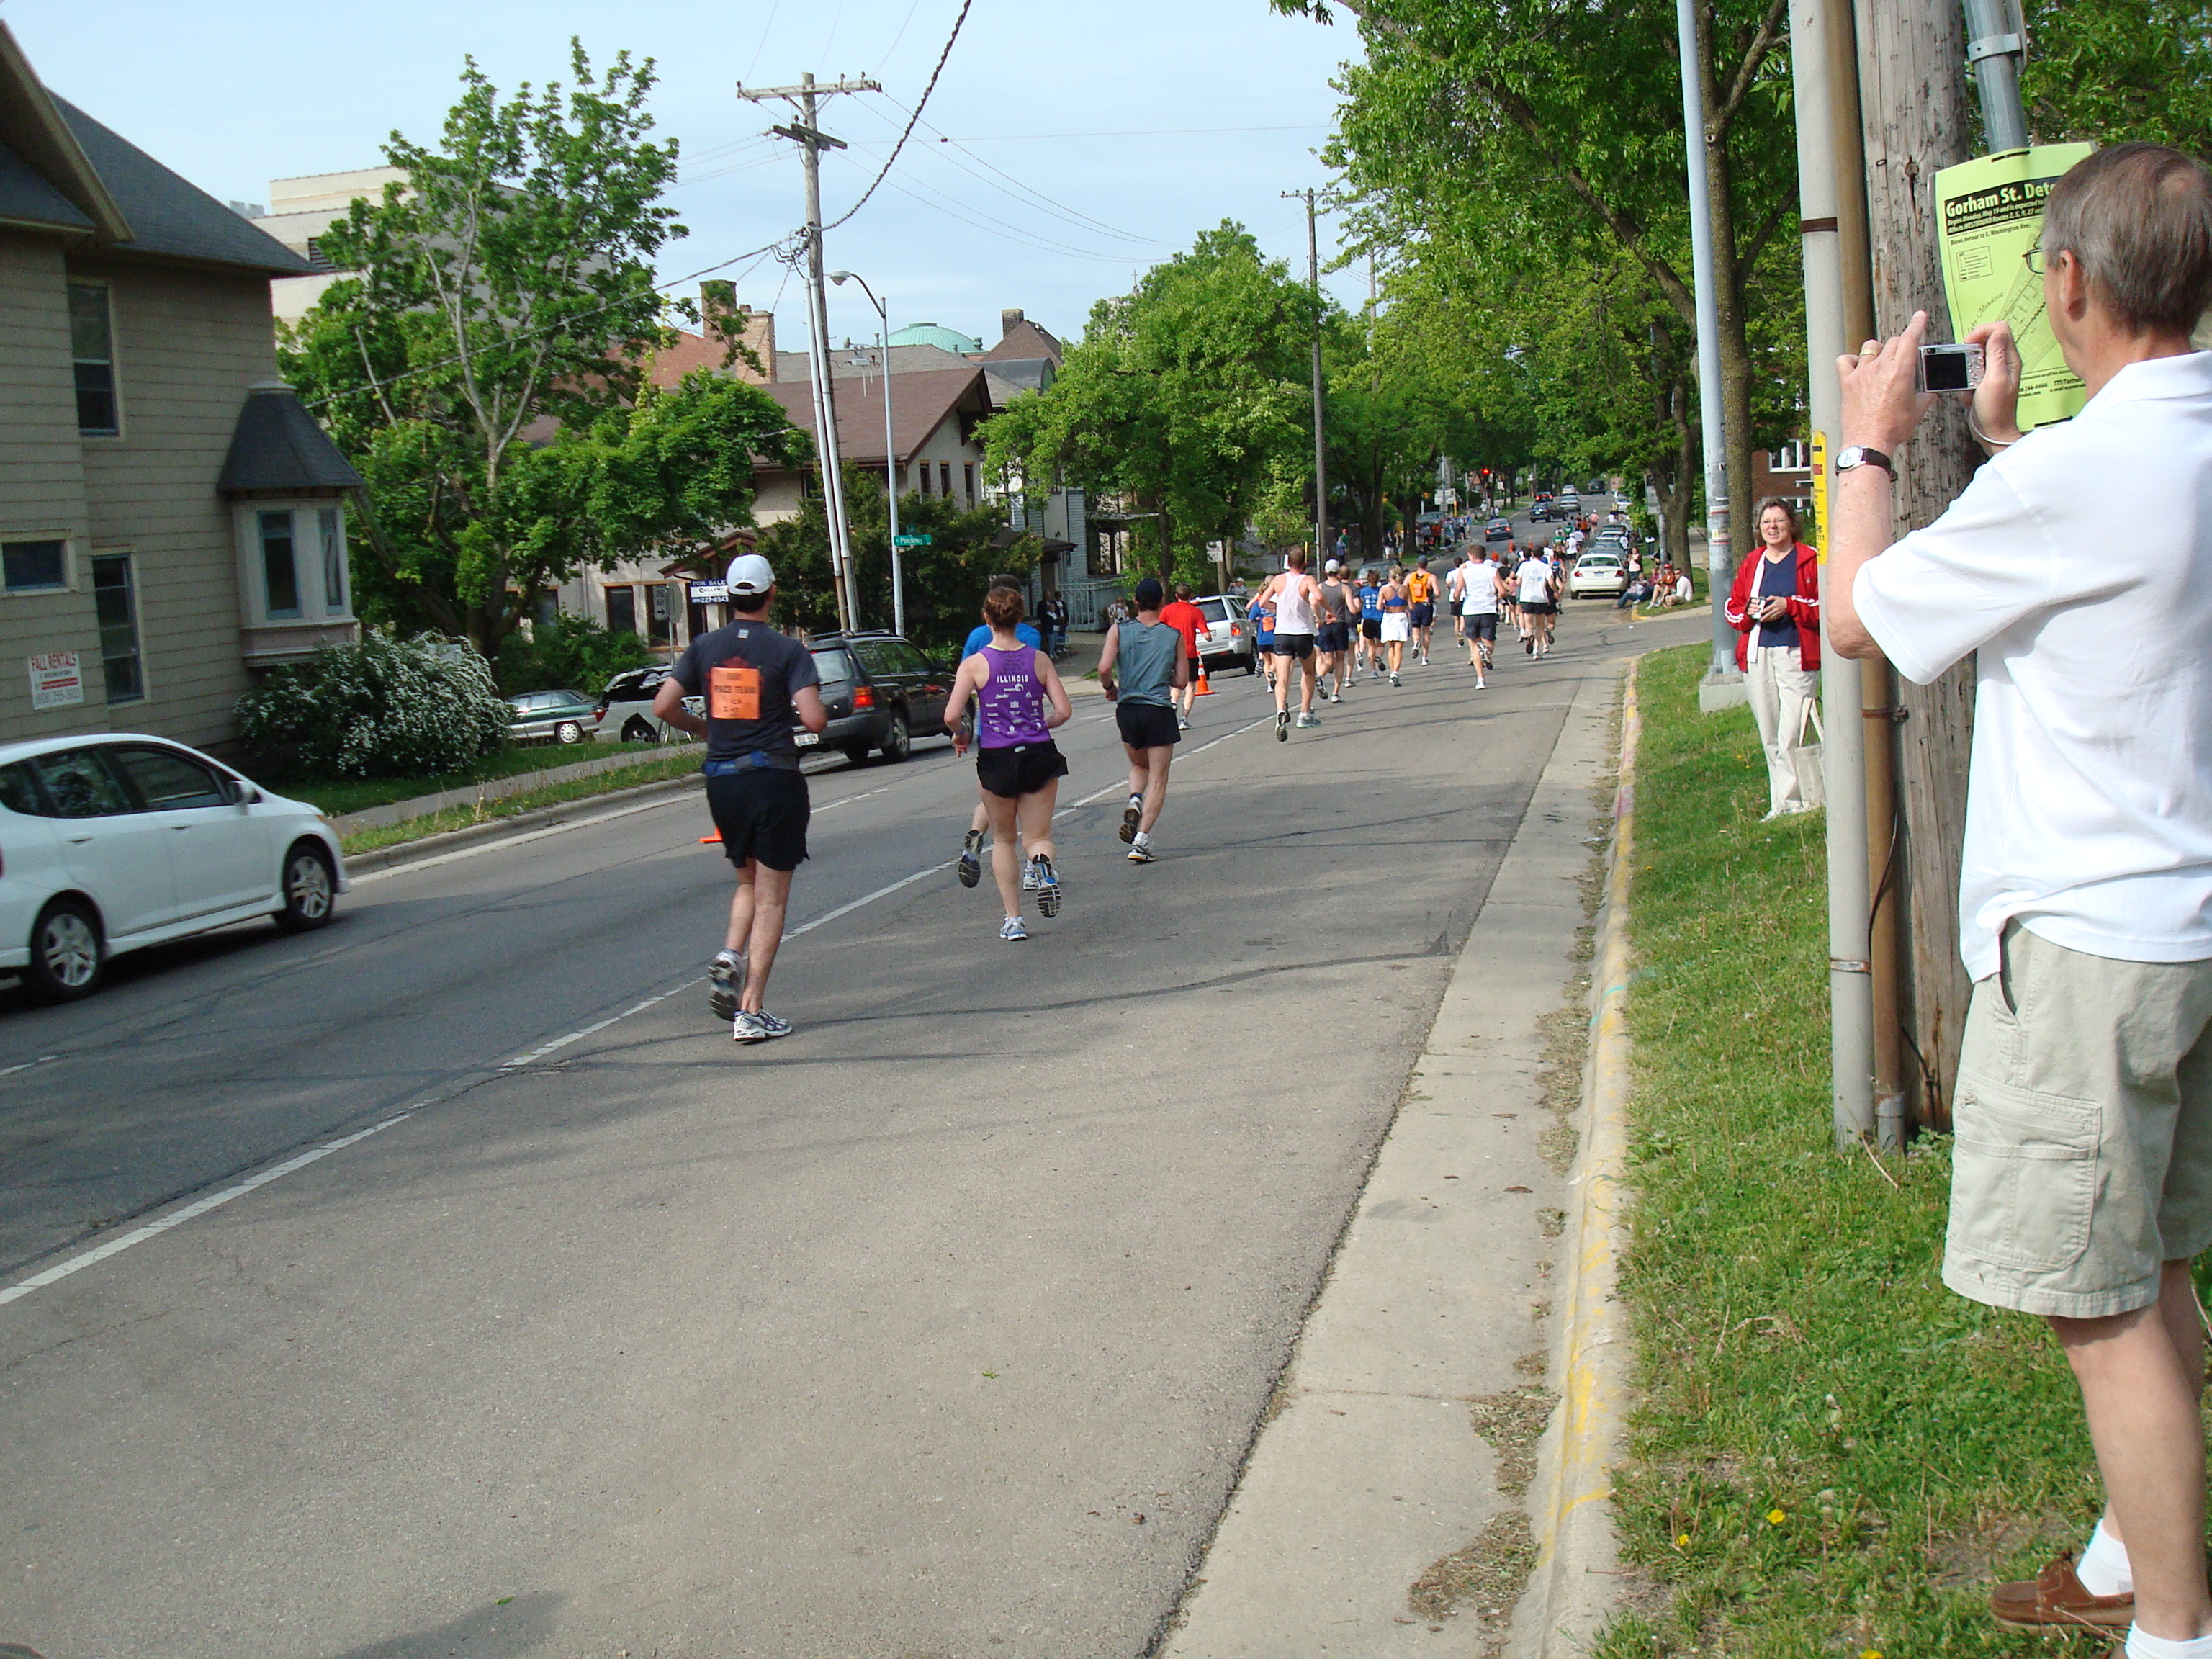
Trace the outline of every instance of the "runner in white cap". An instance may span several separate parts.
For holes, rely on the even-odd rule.
[[[717,1018],[731,1018],[735,1040],[750,1044],[791,1034],[792,1024],[764,1010],[765,990],[783,933],[793,872],[805,859],[810,802],[793,735],[796,724],[818,734],[828,724],[812,653],[769,623],[776,579],[767,558],[749,553],[734,560],[727,574],[732,622],[692,641],[656,695],[653,713],[666,724],[708,738],[704,770],[708,804],[738,884],[732,902],[725,945],[709,965],[710,1006]],[[691,714],[684,704],[687,695],[705,697],[706,719]]]

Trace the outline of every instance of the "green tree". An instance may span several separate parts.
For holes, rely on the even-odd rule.
[[[465,635],[490,657],[544,594],[581,569],[642,552],[686,549],[750,520],[753,454],[797,461],[807,452],[776,404],[756,388],[702,371],[666,392],[645,388],[640,367],[666,335],[649,261],[684,229],[658,199],[676,171],[676,147],[648,142],[653,66],[621,54],[601,76],[572,41],[574,83],[502,97],[471,60],[435,149],[393,134],[383,154],[407,176],[322,234],[320,250],[345,271],[287,341],[286,369],[369,483],[369,508],[358,526],[356,591],[368,617],[400,628]]]
[[[992,463],[1037,495],[1059,478],[1084,489],[1126,496],[1152,532],[1157,568],[1164,580],[1176,578],[1179,554],[1201,576],[1205,543],[1239,538],[1281,459],[1308,441],[1307,358],[1317,311],[1313,294],[1279,261],[1267,260],[1247,230],[1229,221],[1198,237],[1192,249],[1149,270],[1129,295],[1097,301],[1081,342],[1069,350],[1051,387],[1018,400],[985,427]]]
[[[1487,228],[1501,256],[1523,256],[1532,273],[1546,268],[1540,244],[1555,240],[1585,252],[1598,240],[1630,262],[1685,335],[1694,335],[1674,8],[1658,0],[1567,9],[1537,0],[1269,0],[1275,10],[1328,20],[1338,4],[1358,18],[1365,61],[1345,66],[1339,131],[1328,153],[1358,197],[1388,206],[1401,223],[1468,214]],[[1760,366],[1753,316],[1778,283],[1797,287],[1792,238],[1796,181],[1786,68],[1787,0],[1698,0],[1695,72],[1705,86],[1711,216],[1715,230],[1723,402],[1728,417],[1730,494],[1748,504]]]
[[[2197,0],[2035,0],[2027,7],[2031,46],[2022,79],[2033,131],[2040,142],[2088,141],[2108,144],[2136,139],[2166,143],[2204,158],[2212,155],[2212,6]]]
[[[926,648],[942,651],[960,643],[975,624],[992,575],[1006,574],[1026,580],[1040,550],[1036,538],[1025,536],[1000,546],[1006,520],[994,506],[967,510],[948,497],[906,492],[899,501],[900,532],[930,536],[928,547],[902,550],[901,561],[908,636]],[[837,627],[836,603],[831,582],[826,514],[818,492],[809,491],[798,514],[764,529],[757,550],[769,558],[778,576],[777,621],[818,633]],[[884,479],[874,471],[846,468],[846,497],[854,551],[859,628],[887,629],[893,625],[889,520]]]

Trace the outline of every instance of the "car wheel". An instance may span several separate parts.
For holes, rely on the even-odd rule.
[[[571,745],[580,743],[584,739],[585,733],[580,723],[573,720],[563,720],[556,725],[554,733],[555,741],[562,745]]]
[[[334,918],[336,877],[328,853],[316,842],[302,842],[295,845],[286,854],[282,878],[283,907],[273,914],[278,926],[289,932],[307,931],[327,926]]]
[[[57,897],[40,912],[30,937],[30,961],[23,973],[27,990],[40,1001],[60,1002],[87,997],[100,987],[105,970],[104,942],[97,916],[88,904],[79,899]]]
[[[641,717],[633,716],[622,730],[621,741],[635,743],[656,743],[659,741],[659,729]]]
[[[846,746],[843,751],[851,764],[859,765],[866,762],[872,751],[865,744]]]
[[[912,739],[907,717],[903,712],[895,712],[892,715],[881,749],[886,762],[896,763],[905,761],[911,753]]]

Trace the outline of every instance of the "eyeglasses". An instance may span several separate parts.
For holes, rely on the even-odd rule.
[[[2039,276],[2044,275],[2047,266],[2044,251],[2039,246],[2026,250],[2021,256],[2023,261],[2033,274]]]

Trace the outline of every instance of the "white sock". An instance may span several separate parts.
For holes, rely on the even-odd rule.
[[[2161,1638],[2142,1632],[2139,1626],[2131,1626],[2124,1645],[2125,1659],[2212,1659],[2212,1636],[2185,1639]]]
[[[2106,1596],[2130,1593],[2132,1589],[2131,1567],[2124,1542],[2108,1533],[2101,1518],[2075,1565],[2076,1575],[2090,1594]]]

